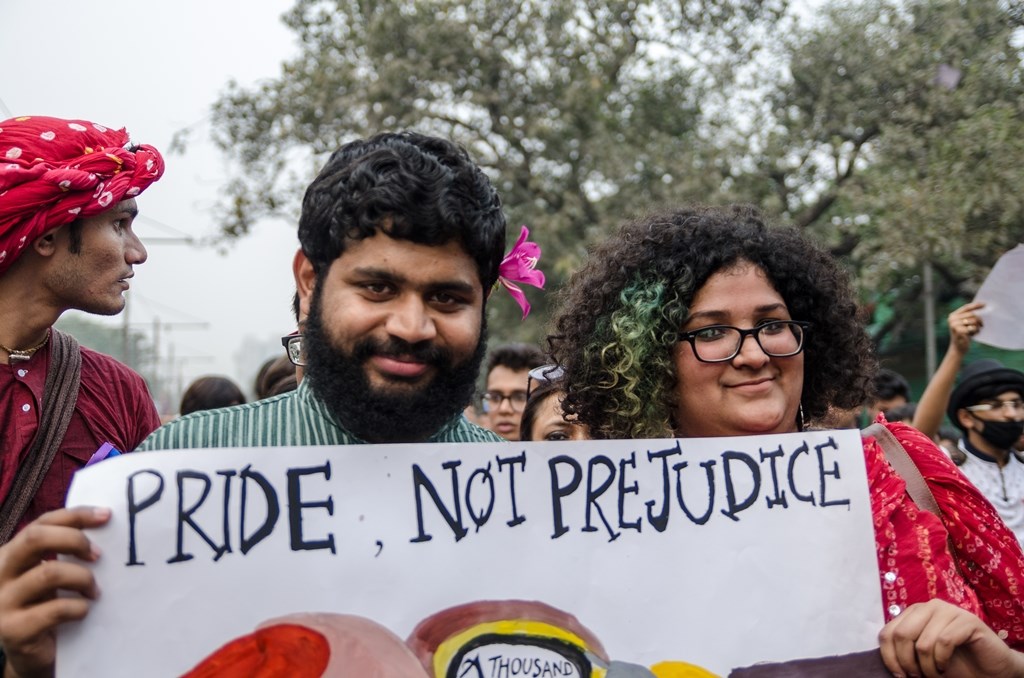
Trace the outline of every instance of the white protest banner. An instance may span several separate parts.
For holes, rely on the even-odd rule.
[[[864,461],[858,431],[826,431],[755,437],[705,439],[192,450],[130,454],[106,461],[76,474],[67,504],[111,506],[110,524],[89,533],[103,554],[93,568],[102,594],[85,621],[65,626],[58,637],[58,676],[178,676],[200,667],[193,675],[248,676],[246,666],[276,653],[291,677],[333,675],[339,662],[377,661],[382,675],[514,678],[529,676],[706,676],[761,662],[832,656],[873,648],[884,620]]]

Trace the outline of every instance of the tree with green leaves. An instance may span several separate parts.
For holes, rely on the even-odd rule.
[[[604,0],[521,0],[514,2],[427,0],[398,3],[346,0],[299,0],[284,19],[302,43],[299,55],[283,65],[280,77],[248,90],[232,83],[214,107],[214,138],[240,169],[226,189],[222,221],[226,234],[240,237],[260,217],[294,210],[305,187],[327,154],[346,141],[381,131],[409,128],[450,138],[463,144],[496,181],[509,217],[511,240],[525,223],[544,248],[549,291],[578,263],[587,245],[631,213],[655,204],[697,199],[713,193],[721,180],[702,158],[700,130],[702,94],[720,85],[755,49],[757,38],[785,12],[785,0]],[[519,324],[514,305],[491,305],[492,336],[539,339],[542,322]],[[538,318],[544,319],[547,295],[532,295]]]
[[[368,3],[355,0],[299,0],[284,20],[300,39],[300,53],[282,66],[280,77],[247,89],[231,83],[213,109],[214,138],[239,169],[222,201],[224,234],[241,237],[262,216],[294,213],[302,192],[328,153],[350,139],[385,130],[412,128],[458,140],[489,170],[504,198],[513,238],[524,222],[544,248],[549,293],[531,296],[539,318],[544,319],[549,297],[591,244],[628,216],[660,205],[691,202],[754,202],[780,221],[810,230],[848,263],[867,306],[882,309],[873,327],[880,342],[919,331],[921,271],[926,261],[937,273],[940,302],[969,296],[1001,252],[1024,238],[1024,212],[1019,194],[1024,172],[1024,85],[1020,9],[1005,0],[863,0],[825,4],[808,24],[791,20],[784,0],[567,0],[510,2],[423,0],[405,3]],[[491,304],[492,335],[505,339],[538,339],[545,331],[540,322],[519,324],[514,305]]]
[[[906,2],[867,0],[857,3],[835,2],[823,9],[814,27],[787,37],[783,70],[740,157],[749,157],[752,170],[735,178],[741,192],[800,227],[812,230],[848,261],[866,300],[887,310],[874,326],[879,339],[910,333],[920,345],[921,266],[929,264],[936,273],[938,300],[951,303],[971,296],[1000,254],[1024,239],[1024,203],[1019,196],[1024,180],[1024,39],[1020,12],[1001,0],[914,0]]]

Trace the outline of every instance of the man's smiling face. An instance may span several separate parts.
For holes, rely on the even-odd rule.
[[[348,242],[344,251],[316,281],[304,344],[308,355],[307,375],[317,395],[324,400],[343,424],[364,439],[382,443],[424,440],[469,403],[483,352],[483,291],[475,261],[455,240],[436,247],[393,238],[380,231],[371,237]],[[313,275],[310,265],[305,275]]]

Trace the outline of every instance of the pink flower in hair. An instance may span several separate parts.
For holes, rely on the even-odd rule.
[[[523,291],[516,283],[530,285],[543,289],[545,282],[545,277],[542,271],[536,269],[541,255],[541,249],[538,244],[527,240],[529,229],[523,224],[520,236],[513,247],[501,262],[499,269],[499,276],[495,288],[499,285],[504,286],[523,311],[523,318],[526,318],[530,310],[530,305]]]

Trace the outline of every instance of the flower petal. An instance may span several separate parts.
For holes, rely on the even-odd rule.
[[[528,230],[524,224],[521,228],[521,232],[516,242],[503,259],[501,263],[503,265],[517,258],[519,249],[528,236]]]
[[[522,224],[520,234],[515,244],[502,261],[499,267],[498,282],[506,288],[523,310],[523,319],[529,314],[530,306],[522,290],[515,283],[528,284],[543,289],[546,280],[543,272],[536,268],[542,253],[540,246],[534,242],[527,241],[529,230],[526,226]]]
[[[519,287],[503,278],[499,278],[499,282],[507,289],[510,295],[519,305],[522,309],[523,313],[522,318],[525,319],[528,315],[531,307],[524,293]]]
[[[545,282],[545,277],[543,272],[535,269],[529,269],[521,274],[516,280],[516,282],[527,284],[543,289]]]
[[[525,225],[521,225],[521,232],[516,242],[511,251],[514,251],[520,247],[527,239],[529,235],[529,229]]]
[[[503,266],[499,270],[499,276],[508,280],[530,284],[539,287],[543,288],[545,277],[543,272],[535,269],[533,262],[520,261],[518,262],[511,262]]]
[[[517,257],[523,260],[527,259],[537,261],[541,254],[541,248],[536,242],[528,241],[518,246]]]

